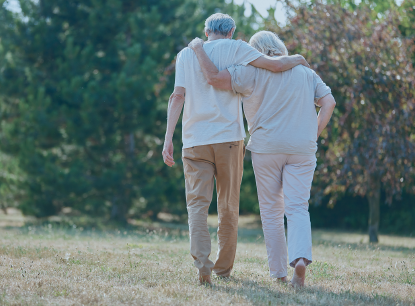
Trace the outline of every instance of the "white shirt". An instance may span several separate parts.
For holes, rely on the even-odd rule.
[[[314,71],[301,65],[299,65],[291,69],[283,72],[274,73],[251,66],[233,66],[228,68],[232,78],[232,89],[243,96],[243,106],[248,125],[248,129],[251,136],[246,149],[256,153],[274,153],[308,155],[316,154],[317,147],[317,133],[318,129],[317,114],[314,103],[323,97],[331,93],[331,90]]]
[[[184,48],[178,55],[176,61],[176,69],[175,86],[185,87],[186,91],[182,127],[182,134],[183,148],[242,140],[246,136],[243,124],[243,119],[240,96],[235,94],[231,91],[219,90],[208,84],[203,74],[196,56],[193,50],[189,48]],[[212,41],[206,42],[203,47],[209,57],[219,70],[223,70],[232,65],[245,65],[264,55],[242,40],[219,39]]]

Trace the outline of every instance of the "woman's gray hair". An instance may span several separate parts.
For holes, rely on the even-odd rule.
[[[216,13],[207,18],[205,22],[205,31],[209,34],[213,32],[213,33],[218,34],[225,36],[227,36],[232,29],[236,27],[235,22],[229,15],[220,13]]]
[[[260,31],[252,36],[249,42],[250,45],[262,53],[269,56],[277,56],[288,55],[288,51],[285,45],[282,41],[278,36],[278,35],[272,32],[268,31]]]

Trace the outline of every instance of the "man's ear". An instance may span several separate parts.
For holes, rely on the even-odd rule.
[[[235,27],[234,29],[233,27],[226,38],[232,39],[233,35],[235,31]]]
[[[205,35],[207,38],[208,36],[208,32],[206,30]]]

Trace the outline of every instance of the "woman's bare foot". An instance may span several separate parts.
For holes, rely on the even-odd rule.
[[[302,287],[304,286],[305,278],[306,266],[303,258],[300,258],[295,265],[295,268],[293,277],[291,281],[292,286],[296,287]]]
[[[199,276],[200,285],[201,284],[203,285],[207,284],[212,285],[211,276],[209,275],[202,275],[204,276]]]

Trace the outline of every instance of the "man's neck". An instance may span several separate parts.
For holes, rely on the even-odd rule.
[[[212,41],[220,39],[230,39],[225,36],[221,35],[212,34],[208,36],[208,41]]]

